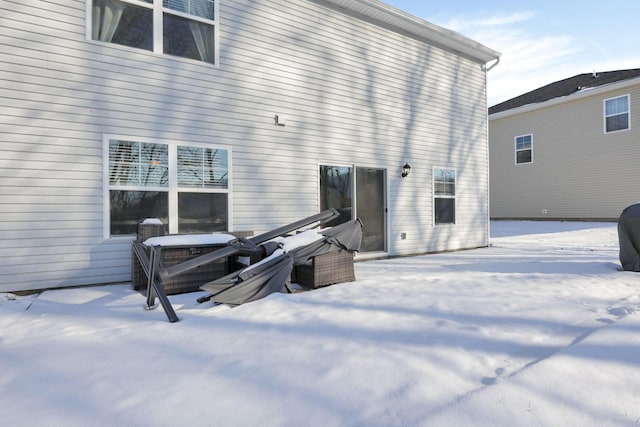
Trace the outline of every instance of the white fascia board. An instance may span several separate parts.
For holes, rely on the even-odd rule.
[[[325,3],[361,16],[371,22],[408,33],[416,38],[458,53],[484,64],[496,60],[500,57],[500,53],[460,34],[436,25],[376,0],[320,0],[320,3]]]

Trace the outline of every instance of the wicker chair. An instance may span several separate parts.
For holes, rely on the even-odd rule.
[[[354,264],[354,254],[347,251],[337,251],[328,253],[314,257],[310,265],[301,265],[295,267],[295,281],[302,286],[313,289],[333,284],[355,281]]]

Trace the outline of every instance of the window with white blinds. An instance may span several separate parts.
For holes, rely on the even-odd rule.
[[[139,223],[146,218],[158,218],[167,224],[171,233],[197,233],[229,230],[229,150],[225,148],[177,143],[158,142],[106,136],[105,141],[106,169],[105,202],[105,236],[110,236],[135,234]]]

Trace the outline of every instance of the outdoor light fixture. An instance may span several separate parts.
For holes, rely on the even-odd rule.
[[[411,168],[411,167],[407,162],[403,167],[401,176],[404,178],[408,176],[410,172]]]

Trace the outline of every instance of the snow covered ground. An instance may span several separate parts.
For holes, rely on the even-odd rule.
[[[341,284],[306,293],[279,294],[235,308],[196,304],[199,293],[169,297],[182,321],[170,324],[161,309],[144,311],[144,297],[124,285],[43,292],[38,297],[0,294],[0,416],[5,426],[466,426],[624,426],[640,424],[640,273],[620,272],[616,227],[613,223],[493,222],[491,247],[477,250],[356,263],[356,283]]]

